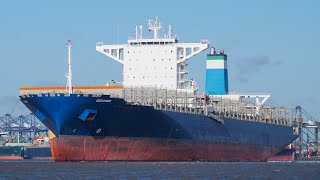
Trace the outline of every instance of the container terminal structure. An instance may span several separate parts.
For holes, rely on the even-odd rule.
[[[49,130],[41,123],[38,120],[33,114],[14,116],[8,113],[0,117],[0,160],[21,160],[26,158],[35,159],[33,158],[44,159],[50,159],[52,158],[47,135]]]
[[[71,57],[71,42],[67,42],[68,52],[68,64],[67,85],[59,87],[26,87],[20,88],[20,98],[27,108],[39,118],[56,136],[52,141],[51,146],[53,158],[57,161],[265,161],[297,138],[299,134],[292,111],[283,107],[265,106],[265,101],[271,96],[267,94],[229,94],[228,85],[227,56],[223,51],[217,52],[213,47],[207,56],[206,67],[206,84],[205,93],[199,93],[195,80],[186,78],[188,61],[194,56],[209,48],[208,40],[197,43],[180,43],[177,37],[172,35],[172,26],[169,26],[167,34],[161,35],[162,26],[157,17],[155,20],[148,20],[148,30],[154,33],[152,37],[143,37],[143,26],[135,26],[135,38],[129,38],[127,44],[113,44],[96,43],[96,50],[123,65],[123,81],[117,85],[112,80],[105,86],[72,86]],[[244,100],[247,98],[255,98],[255,103]]]

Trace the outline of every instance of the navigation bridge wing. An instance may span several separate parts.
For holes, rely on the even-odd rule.
[[[209,47],[208,41],[201,41],[201,43],[179,43],[177,44],[178,56],[177,64],[179,64],[189,59],[205,50]]]
[[[96,45],[96,50],[101,53],[120,63],[124,65],[123,52],[126,45],[106,45],[101,42],[98,42]]]

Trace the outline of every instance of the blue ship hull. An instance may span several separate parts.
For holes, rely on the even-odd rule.
[[[212,147],[218,147],[218,144],[234,145],[245,149],[245,146],[255,147],[265,149],[270,147],[273,150],[267,156],[274,155],[298,137],[293,134],[293,129],[289,126],[270,124],[258,122],[224,118],[224,124],[204,115],[186,113],[160,110],[156,110],[152,107],[148,106],[140,106],[127,104],[123,99],[117,98],[111,98],[107,95],[96,97],[88,95],[71,94],[69,97],[62,94],[58,96],[42,95],[20,96],[22,102],[61,140],[66,137],[81,137],[84,142],[85,137],[104,138],[121,138],[138,140],[139,143],[146,142],[153,143],[153,140],[158,141],[168,140],[177,141],[174,143],[188,142],[191,147],[193,143],[201,142],[203,147],[207,144],[213,143]],[[262,157],[260,160],[264,160],[269,157]]]

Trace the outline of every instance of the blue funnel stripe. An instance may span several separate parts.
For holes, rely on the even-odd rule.
[[[227,69],[207,69],[206,72],[206,93],[210,95],[220,95],[227,94],[228,92],[228,74]]]

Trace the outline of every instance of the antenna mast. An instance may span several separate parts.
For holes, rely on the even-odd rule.
[[[154,39],[158,39],[158,29],[159,31],[162,27],[160,23],[158,21],[158,16],[156,16],[156,19],[153,23],[153,20],[148,20],[149,31],[152,31],[150,30],[154,31]]]
[[[72,47],[71,40],[68,40],[67,45],[66,43],[67,50],[68,48],[68,53],[66,61],[67,61],[68,67],[68,73],[66,74],[67,80],[67,82],[66,89],[69,94],[72,94],[72,76],[71,61],[71,49]]]

